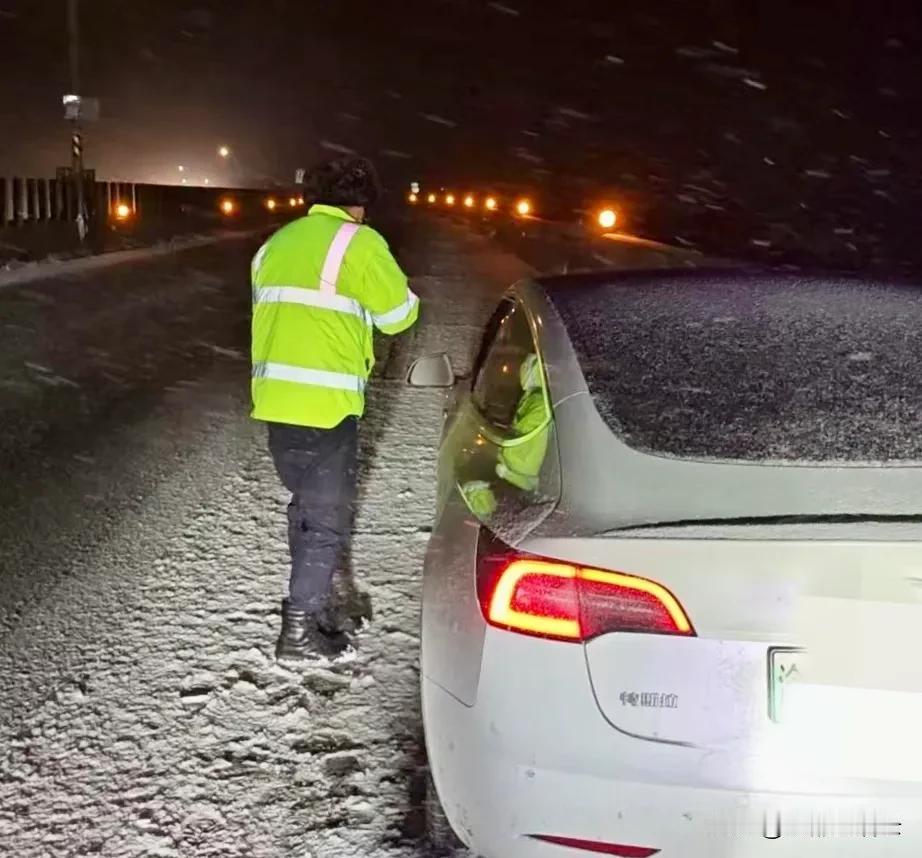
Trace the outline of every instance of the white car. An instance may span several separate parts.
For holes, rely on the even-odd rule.
[[[424,570],[421,671],[423,716],[433,792],[428,799],[431,829],[444,842],[452,831],[476,854],[490,858],[790,856],[919,856],[922,847],[922,293],[909,288],[803,276],[720,271],[579,274],[518,284],[504,299],[486,330],[471,381],[454,380],[439,461],[439,506]],[[450,359],[439,354],[420,359],[409,372],[411,385],[452,385]],[[522,366],[538,357],[538,384],[523,385]]]

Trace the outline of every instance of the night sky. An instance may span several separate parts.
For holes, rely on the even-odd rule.
[[[295,168],[347,149],[374,156],[394,189],[413,178],[460,188],[509,185],[531,190],[546,209],[584,206],[604,197],[622,200],[637,232],[726,252],[771,252],[784,261],[815,258],[842,267],[916,264],[916,216],[922,202],[922,4],[908,0],[771,0],[642,2],[638,0],[499,0],[352,0],[345,2],[299,0],[82,0],[83,93],[102,98],[103,119],[88,131],[87,160],[105,177],[176,182],[180,163],[191,181],[290,181]],[[67,135],[59,100],[68,86],[64,0],[0,0],[2,173],[49,174],[66,159]],[[219,143],[231,145],[235,158],[223,164],[215,153]]]

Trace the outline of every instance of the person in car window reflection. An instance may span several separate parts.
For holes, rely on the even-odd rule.
[[[531,353],[523,361],[519,370],[519,379],[522,392],[514,414],[509,441],[524,439],[519,443],[512,443],[499,449],[495,473],[508,486],[524,492],[534,492],[538,487],[540,471],[546,455],[548,443],[548,426],[543,373],[536,354]],[[473,480],[462,485],[462,493],[472,512],[480,518],[488,518],[495,512],[498,505],[497,498],[491,483],[483,480]]]

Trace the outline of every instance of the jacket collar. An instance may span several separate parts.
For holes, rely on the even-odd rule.
[[[313,204],[308,211],[308,216],[319,214],[325,215],[351,222],[357,222],[346,211],[338,207],[322,204]]]

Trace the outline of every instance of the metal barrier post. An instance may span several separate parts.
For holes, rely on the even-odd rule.
[[[30,217],[34,220],[42,220],[42,215],[39,188],[39,180],[35,179],[28,179],[27,181],[30,192]]]
[[[22,222],[28,219],[28,204],[27,189],[25,181],[20,178],[13,178],[15,214],[15,218],[17,222]]]
[[[54,214],[53,216],[55,220],[66,220],[66,204],[64,186],[64,182],[60,179],[54,179]]]
[[[4,226],[15,220],[15,211],[12,180],[8,179],[1,179],[0,183],[2,183],[3,200],[2,211],[2,217],[0,217]]]
[[[54,211],[52,206],[51,187],[51,181],[48,179],[41,180],[43,204],[43,218],[49,221],[54,220]]]

